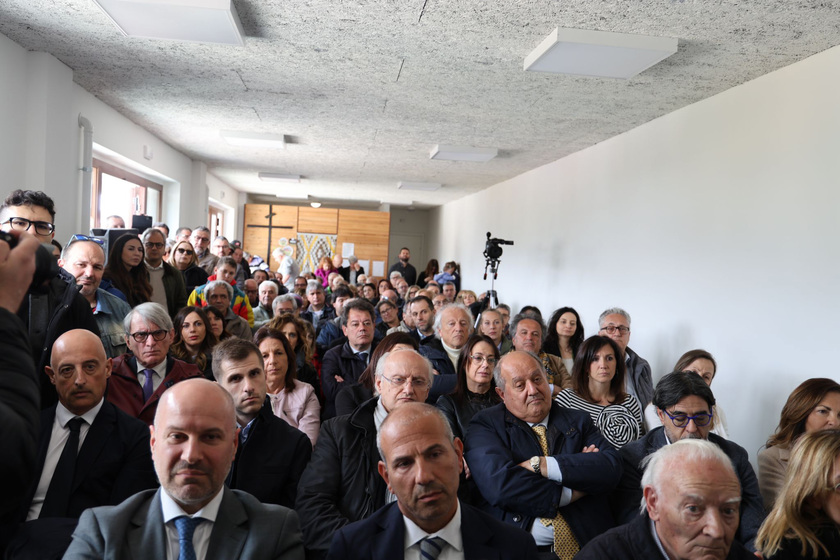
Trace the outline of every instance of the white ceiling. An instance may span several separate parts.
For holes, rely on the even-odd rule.
[[[92,0],[4,0],[0,5],[0,32],[27,49],[49,52],[73,69],[76,83],[193,159],[205,161],[212,173],[242,192],[298,199],[311,195],[348,204],[439,205],[477,191],[528,170],[606,140],[660,116],[797,61],[840,43],[840,1],[800,0],[566,0],[234,0],[247,35],[244,48],[124,38]],[[523,59],[557,26],[679,38],[679,53],[628,81],[523,72]],[[499,148],[499,156],[486,164],[429,160],[429,151],[436,143]],[[231,147],[219,136],[220,129],[286,134],[289,145],[281,151]],[[265,184],[256,177],[259,171],[301,174],[300,184]],[[396,189],[399,180],[443,183],[437,192],[407,192]]]

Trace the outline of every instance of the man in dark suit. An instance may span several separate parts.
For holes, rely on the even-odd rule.
[[[325,400],[322,418],[326,420],[335,416],[335,398],[339,391],[345,387],[358,384],[358,380],[369,362],[373,347],[375,314],[372,306],[367,300],[358,298],[347,301],[343,306],[341,316],[341,328],[348,341],[342,345],[334,347],[327,351],[323,358],[321,380]]]
[[[461,553],[466,560],[517,559],[533,559],[537,553],[533,538],[524,531],[498,521],[477,509],[458,500],[459,475],[463,469],[463,446],[461,441],[453,436],[450,426],[440,411],[429,405],[421,403],[408,403],[387,416],[379,432],[380,461],[377,469],[397,500],[380,510],[368,519],[344,527],[334,535],[328,558],[336,560],[371,560],[379,558],[427,557],[422,554],[428,549],[442,552],[448,549]]]
[[[497,365],[494,375],[498,393],[504,402],[476,414],[469,426],[466,443],[466,460],[479,491],[488,503],[488,512],[498,518],[531,532],[543,558],[569,559],[590,540],[614,525],[606,496],[617,484],[621,476],[621,462],[618,453],[606,440],[586,412],[564,408],[553,402],[545,371],[535,355],[515,350],[504,356]]]
[[[70,330],[57,339],[51,353],[52,365],[45,370],[60,397],[57,404],[42,411],[37,472],[38,476],[20,513],[20,519],[27,521],[19,528],[15,541],[10,547],[14,554],[25,551],[29,558],[60,558],[70,541],[70,537],[78,519],[84,510],[91,507],[116,504],[137,492],[157,486],[149,446],[149,431],[144,423],[127,415],[103,398],[112,367],[99,337],[84,329]]]
[[[655,558],[714,558],[732,560],[748,560],[756,557],[734,539],[739,523],[738,511],[741,498],[741,487],[730,458],[716,445],[700,439],[684,439],[661,448],[649,456],[643,480],[644,512],[628,524],[614,528],[590,541],[575,558],[579,560],[647,560]]]
[[[270,403],[266,398],[267,386],[263,360],[259,349],[253,342],[231,337],[217,345],[213,352],[213,373],[218,383],[233,396],[239,434],[239,444],[233,465],[226,479],[227,487],[248,492],[263,503],[277,504],[292,508],[296,498],[298,482],[311,456],[312,446],[308,437],[302,432],[273,414]]]
[[[420,345],[419,352],[430,360],[437,373],[430,393],[428,402],[435,403],[439,397],[454,390],[457,378],[455,374],[458,357],[460,351],[473,331],[473,316],[463,304],[447,304],[435,316],[433,327],[435,336],[425,338]]]
[[[657,385],[653,398],[662,426],[648,432],[644,437],[623,447],[620,451],[624,466],[623,476],[618,487],[611,498],[614,513],[619,523],[629,523],[639,516],[639,504],[642,497],[641,481],[644,470],[641,463],[644,458],[666,445],[684,439],[702,439],[715,443],[731,460],[742,487],[740,522],[736,539],[750,549],[754,551],[754,540],[765,514],[757,480],[746,450],[734,443],[709,432],[713,426],[712,409],[716,401],[711,390],[701,377],[692,372],[674,372],[663,377]]]
[[[197,366],[176,359],[168,355],[174,334],[173,325],[168,313],[162,305],[150,302],[138,305],[124,318],[125,339],[130,352],[114,358],[112,375],[109,381],[106,398],[129,415],[136,417],[148,424],[152,424],[159,399],[165,391],[182,380],[203,376]]]
[[[106,506],[85,511],[73,536],[73,541],[64,558],[72,560],[96,558],[110,560],[137,558],[203,558],[207,560],[236,558],[285,559],[302,560],[304,556],[298,518],[294,512],[281,506],[261,504],[249,494],[224,488],[224,481],[238,448],[238,432],[233,402],[229,394],[216,383],[203,379],[191,379],[177,384],[162,396],[151,432],[151,449],[157,475],[161,482],[161,490],[138,493],[117,506]]]

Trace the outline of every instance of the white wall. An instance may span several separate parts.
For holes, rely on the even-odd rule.
[[[410,210],[391,207],[389,254],[386,269],[398,260],[399,251],[404,246],[409,247],[411,254],[410,262],[417,269],[418,275],[425,270],[428,260],[430,236],[429,231],[429,210]]]
[[[537,304],[547,315],[561,305],[572,305],[581,313],[588,335],[596,333],[598,313],[610,306],[623,306],[633,317],[631,347],[652,363],[655,381],[671,369],[682,351],[702,347],[714,353],[720,367],[712,388],[728,416],[730,434],[754,456],[776,425],[780,409],[791,390],[806,377],[838,377],[835,346],[840,266],[838,243],[840,116],[840,48],[836,48],[656,120],[610,140],[432,211],[430,228],[435,232],[430,254],[462,261],[463,286],[480,291],[490,285],[480,279],[485,231],[517,243],[505,249],[497,288],[501,298],[516,310],[526,304]]]

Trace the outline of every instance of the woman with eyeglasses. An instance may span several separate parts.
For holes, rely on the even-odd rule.
[[[142,242],[136,235],[126,234],[118,238],[110,249],[109,259],[104,271],[103,280],[108,280],[125,295],[129,304],[133,307],[151,300],[152,291],[148,271],[144,263],[144,250]]]
[[[407,349],[418,350],[418,341],[406,332],[396,332],[384,337],[372,352],[368,365],[360,376],[358,384],[345,387],[340,390],[336,396],[335,403],[336,415],[338,416],[351,413],[360,405],[375,395],[375,369],[381,357],[386,353],[393,351]]]
[[[802,435],[792,448],[787,473],[774,505],[761,527],[756,538],[756,547],[766,560],[831,559],[840,557],[840,432],[833,430],[825,430]]]
[[[320,424],[320,404],[314,389],[311,384],[296,380],[296,365],[292,346],[286,336],[281,331],[264,326],[256,331],[253,341],[258,346],[264,363],[267,385],[267,392],[274,414],[289,424],[305,433],[314,447],[319,434]]]
[[[803,382],[791,393],[782,409],[778,426],[774,434],[767,440],[765,448],[758,452],[758,480],[765,508],[769,511],[773,507],[789,467],[791,451],[797,440],[805,434],[840,428],[840,384],[829,378],[812,378]]]
[[[208,380],[215,380],[212,370],[212,349],[218,341],[210,326],[210,320],[204,309],[192,306],[188,306],[179,310],[173,321],[175,335],[170,350],[173,356],[188,363],[195,364]]]
[[[612,338],[596,335],[585,340],[580,348],[572,370],[572,387],[561,391],[555,399],[562,406],[587,412],[605,437],[614,447],[619,448],[639,438],[643,432],[642,408],[637,398],[625,391],[625,365],[620,348]]]
[[[463,439],[470,421],[477,412],[501,402],[501,398],[496,394],[493,372],[496,363],[501,356],[493,340],[487,336],[472,334],[460,351],[456,373],[457,377],[455,389],[449,394],[440,396],[435,404],[446,416],[452,428],[454,435]]]
[[[195,250],[190,242],[185,240],[176,242],[170,254],[169,263],[181,272],[184,278],[186,289],[188,295],[192,293],[196,286],[200,286],[206,284],[209,277],[206,271],[198,265],[198,259]]]

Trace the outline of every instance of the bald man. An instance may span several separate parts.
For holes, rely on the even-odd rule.
[[[239,441],[233,400],[229,393],[216,383],[200,378],[180,382],[164,393],[160,399],[151,433],[152,458],[162,489],[138,493],[119,505],[89,510],[82,516],[65,559],[112,558],[202,558],[206,560],[239,558],[282,559],[302,560],[304,556],[298,517],[294,512],[281,506],[261,504],[251,495],[224,487],[224,481],[234,459]]]
[[[70,541],[70,537],[80,515],[87,508],[116,504],[139,491],[157,487],[150,453],[148,428],[143,422],[126,414],[103,398],[112,367],[99,337],[87,330],[78,329],[69,331],[58,338],[52,347],[51,364],[45,370],[58,395],[59,403],[42,411],[36,482],[22,508],[19,519],[26,522],[20,529],[13,548],[19,546],[39,558],[60,558]]]

